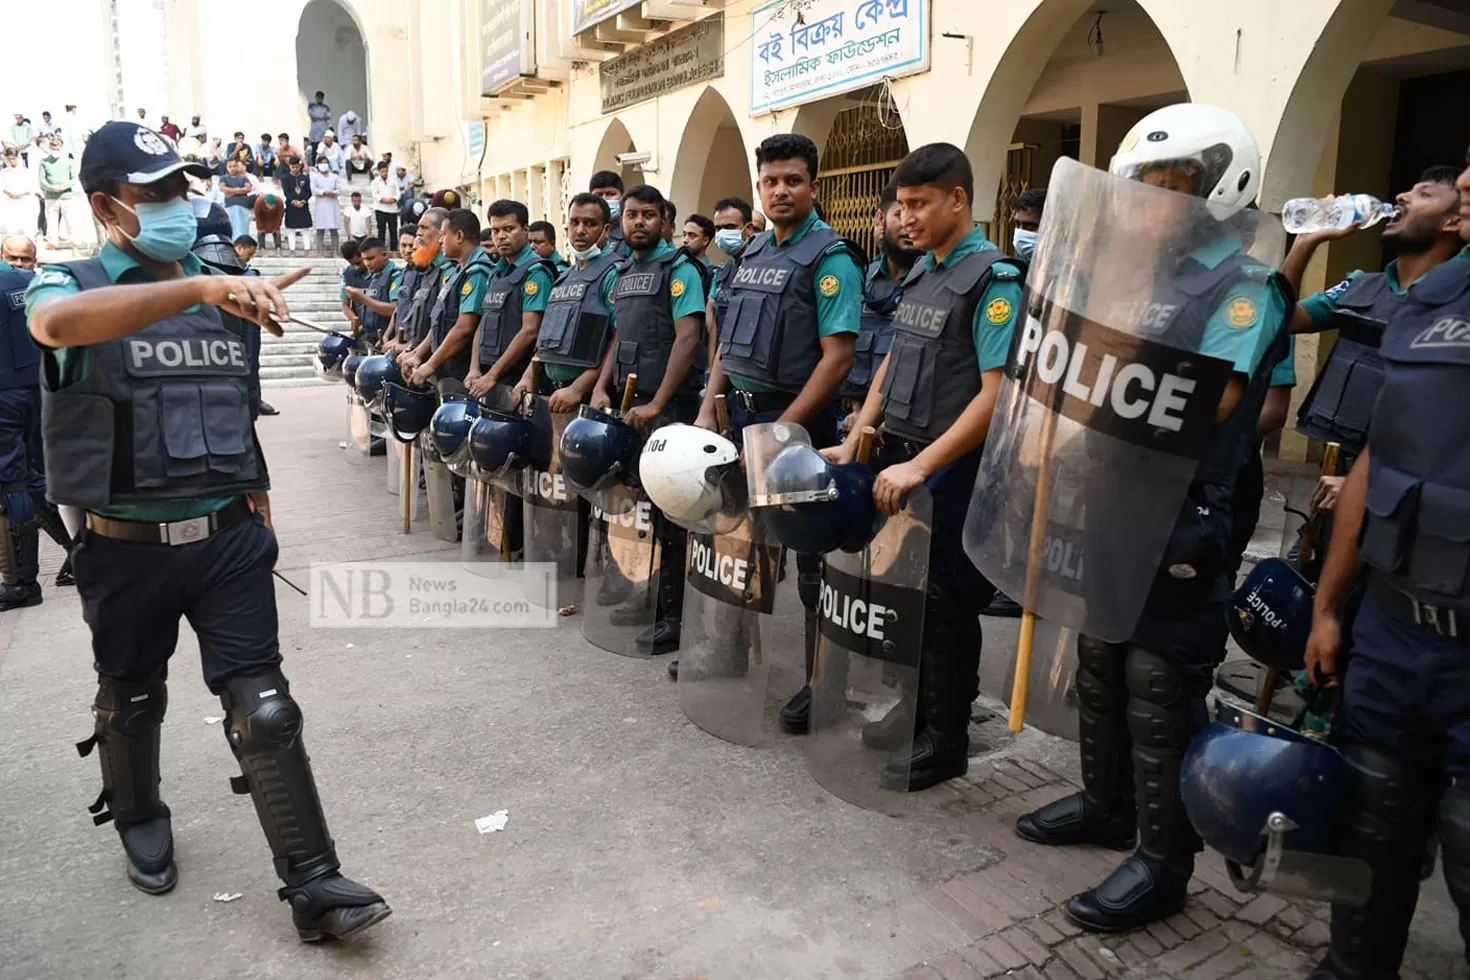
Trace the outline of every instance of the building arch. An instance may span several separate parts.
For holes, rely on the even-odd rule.
[[[335,129],[337,117],[350,108],[355,110],[372,129],[367,35],[356,10],[346,0],[309,0],[302,7],[297,23],[296,46],[297,85],[303,106],[311,101],[316,91],[324,91],[333,115],[330,126]]]
[[[626,188],[643,183],[642,169],[637,165],[624,165],[617,160],[618,155],[634,152],[638,149],[628,128],[622,120],[615,116],[610,118],[598,145],[594,158],[592,170],[588,175],[605,170],[609,170],[620,175]]]
[[[681,215],[700,212],[709,215],[715,202],[730,195],[752,200],[752,148],[747,147],[737,118],[726,100],[716,88],[709,86],[701,92],[685,122],[670,177],[668,191],[670,198],[678,204]]]

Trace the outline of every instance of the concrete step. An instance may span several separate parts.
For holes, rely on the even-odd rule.
[[[261,378],[261,389],[304,387],[310,386],[325,385],[330,383],[314,376],[306,377]]]
[[[263,364],[260,369],[260,375],[262,382],[268,379],[283,379],[312,378],[316,377],[314,370],[309,364],[280,366]]]

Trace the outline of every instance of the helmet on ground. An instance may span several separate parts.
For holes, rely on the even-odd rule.
[[[764,526],[779,543],[799,553],[823,554],[838,550],[857,552],[866,547],[878,526],[878,513],[873,497],[874,473],[865,463],[834,464],[806,442],[789,445],[764,467],[760,495],[752,494],[751,508],[759,509]]]
[[[385,385],[389,383],[400,385],[405,383],[395,361],[386,355],[379,354],[365,357],[359,365],[355,375],[355,385],[361,399],[369,405],[375,405],[384,392]]]
[[[1303,668],[1306,644],[1311,631],[1314,588],[1292,564],[1280,558],[1268,558],[1257,564],[1231,598],[1226,615],[1229,632],[1248,655],[1266,666],[1282,670],[1295,671]]]
[[[439,405],[437,392],[433,387],[414,388],[392,381],[386,381],[383,386],[383,410],[388,430],[398,441],[406,443],[413,442],[429,425]]]
[[[356,349],[351,339],[340,334],[333,333],[323,337],[319,344],[315,364],[317,375],[341,380],[344,360]]]
[[[718,433],[689,424],[672,424],[657,430],[647,441],[639,461],[639,471],[643,488],[652,502],[673,522],[693,531],[721,533],[738,525],[745,515],[747,502],[746,481],[739,465],[739,452],[733,442]]]
[[[1195,195],[1206,201],[1213,216],[1222,221],[1256,201],[1261,185],[1261,155],[1254,136],[1236,114],[1218,107],[1195,103],[1180,103],[1153,111],[1132,127],[1122,140],[1108,170],[1115,176],[1140,181],[1147,172],[1161,170],[1182,170],[1195,176]]]
[[[434,414],[429,427],[430,437],[436,453],[453,469],[469,461],[469,436],[473,423],[481,416],[481,408],[478,403],[463,396],[451,395],[446,397]]]
[[[517,414],[482,408],[479,417],[471,425],[468,436],[470,457],[481,478],[495,478],[531,464],[536,440],[536,430],[533,422]]]
[[[195,257],[208,266],[227,274],[237,275],[245,272],[245,267],[234,250],[231,224],[225,210],[218,204],[209,203],[204,199],[191,199],[191,205],[195,208],[197,219],[196,238],[191,250]],[[207,203],[207,209],[200,215],[201,205]]]
[[[580,494],[592,494],[619,484],[638,486],[638,460],[642,441],[636,431],[615,416],[582,405],[577,417],[569,421],[563,431],[559,447],[560,462],[564,480],[573,491]]]
[[[1195,737],[1183,760],[1181,779],[1182,800],[1189,820],[1203,841],[1224,855],[1233,882],[1244,890],[1277,890],[1296,895],[1349,902],[1366,899],[1370,875],[1365,864],[1333,855],[1334,820],[1347,765],[1334,747],[1221,700],[1217,702],[1217,720]]]

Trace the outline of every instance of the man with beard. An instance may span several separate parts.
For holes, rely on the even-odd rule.
[[[874,220],[879,234],[879,254],[865,270],[860,334],[857,342],[853,367],[841,389],[844,417],[843,432],[848,430],[852,414],[860,409],[867,394],[874,370],[886,355],[892,343],[893,329],[891,318],[903,297],[903,283],[916,261],[922,254],[904,234],[901,226],[902,210],[897,198],[897,186],[891,182],[883,189]]]
[[[464,381],[471,368],[471,346],[481,322],[482,307],[494,268],[490,256],[479,246],[479,219],[468,208],[450,211],[441,239],[442,254],[454,264],[455,272],[444,285],[431,311],[429,333],[417,350],[400,360],[400,369],[415,387],[434,381]]]

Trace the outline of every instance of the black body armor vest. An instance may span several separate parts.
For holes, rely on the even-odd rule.
[[[479,363],[482,373],[491,370],[521,329],[523,310],[523,285],[533,270],[544,267],[555,278],[554,264],[547,260],[537,259],[503,273],[496,272],[489,282],[483,304],[480,331]],[[529,348],[520,363],[509,367],[501,376],[513,382],[520,378],[529,362],[532,352]]]
[[[457,321],[460,314],[459,306],[463,288],[471,272],[477,270],[490,274],[493,268],[487,261],[479,260],[460,267],[441,289],[431,313],[432,335],[432,345],[435,350],[442,344]],[[452,357],[440,364],[437,373],[441,378],[450,377],[462,380],[468,373],[471,360],[473,337],[470,337]]]
[[[647,399],[657,393],[666,370],[676,336],[670,291],[670,283],[675,262],[687,253],[679,248],[642,264],[629,257],[618,264],[619,276],[612,293],[618,331],[614,382],[616,391],[621,392],[629,374],[638,374],[636,394]],[[679,394],[695,394],[700,386],[697,368],[692,368],[679,389]]]
[[[4,330],[0,342],[0,389],[27,388],[38,385],[41,352],[30,336],[25,309],[25,293],[32,279],[32,273],[18,268],[0,270],[0,330]]]
[[[610,255],[601,255],[582,269],[572,268],[562,275],[551,291],[537,341],[537,355],[543,362],[562,364],[585,369],[599,364],[605,353],[611,326],[609,312],[601,299],[601,282],[618,260]]]
[[[839,393],[846,398],[861,399],[866,396],[874,374],[892,346],[893,336],[892,315],[903,296],[903,282],[879,275],[884,260],[880,259],[869,267],[864,278],[864,294],[860,322],[860,331],[855,343],[854,363]]]
[[[1333,326],[1341,332],[1298,413],[1298,432],[1325,442],[1339,442],[1344,450],[1354,456],[1363,451],[1374,406],[1385,375],[1379,349],[1384,328],[1403,304],[1404,297],[1393,292],[1386,274],[1375,273],[1356,276],[1337,300]]]

